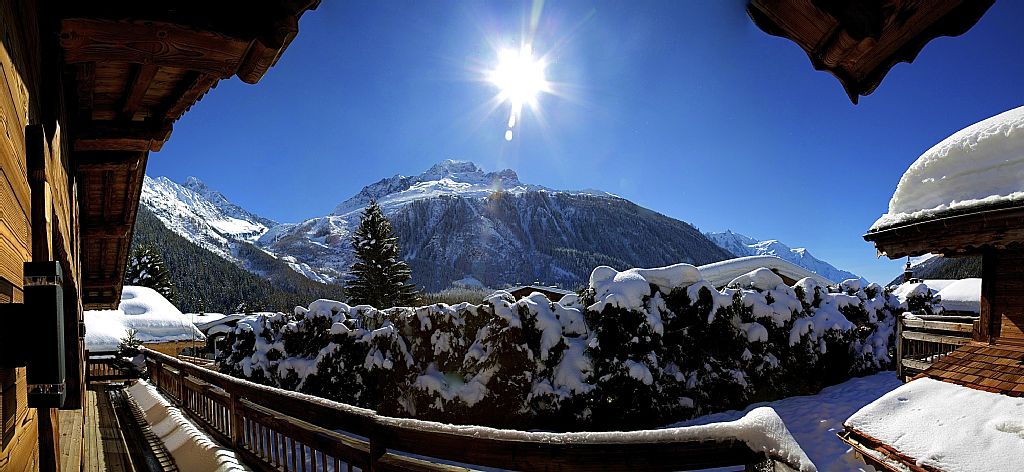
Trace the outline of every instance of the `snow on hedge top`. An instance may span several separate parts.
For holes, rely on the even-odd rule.
[[[984,120],[955,133],[934,146],[919,157],[903,175],[889,204],[888,212],[872,224],[871,231],[940,215],[947,212],[1004,203],[1024,203],[1024,107],[1019,107]]]
[[[845,425],[878,440],[915,461],[917,465],[937,470],[976,471],[1019,470],[1024,460],[1024,403],[1021,399],[973,389],[928,378],[921,378],[899,387],[863,408],[846,420]]]
[[[194,326],[189,318],[181,313],[174,305],[154,290],[146,287],[132,286],[124,286],[119,307],[115,310],[85,311],[84,316],[86,327],[85,343],[87,349],[94,351],[115,350],[122,338],[126,337],[128,329],[136,330],[136,337],[144,343],[156,343],[173,341],[204,340],[206,336]]]
[[[625,308],[644,306],[644,298],[651,295],[650,285],[655,285],[664,293],[670,293],[673,288],[689,286],[701,280],[701,273],[697,268],[689,264],[681,263],[661,268],[643,269],[638,268],[630,269],[620,272],[608,266],[600,266],[594,269],[590,278],[590,288],[594,289],[596,303],[588,308],[595,311],[602,311],[606,305],[610,305]]]
[[[733,421],[693,426],[622,432],[574,432],[564,433],[534,432],[448,424],[411,419],[405,419],[377,416],[377,420],[389,426],[424,431],[500,440],[537,442],[551,444],[609,443],[613,444],[632,443],[656,443],[694,441],[741,440],[754,451],[763,452],[786,463],[790,467],[801,472],[815,472],[817,469],[793,437],[778,414],[771,407],[760,407],[752,410],[740,419]]]

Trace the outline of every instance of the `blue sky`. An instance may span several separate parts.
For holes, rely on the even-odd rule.
[[[225,80],[181,119],[163,150],[150,156],[148,174],[178,181],[194,174],[241,206],[286,223],[323,215],[367,184],[395,174],[415,175],[443,159],[471,160],[487,170],[514,168],[522,181],[560,189],[598,188],[712,232],[726,229],[809,248],[816,256],[875,281],[886,282],[900,271],[901,261],[876,260],[874,249],[860,237],[885,209],[902,172],[924,151],[957,129],[1024,103],[1024,36],[1019,32],[1024,2],[998,1],[973,29],[958,38],[940,38],[928,44],[913,64],[897,64],[874,93],[854,106],[832,75],[813,70],[806,55],[791,41],[763,34],[744,14],[745,1],[551,1],[543,6],[533,42],[537,54],[548,54],[547,78],[558,92],[539,97],[540,115],[525,112],[512,142],[504,141],[508,107],[492,111],[488,105],[498,91],[479,72],[496,64],[495,45],[516,46],[527,32],[532,2],[488,2],[351,0],[325,3],[302,18],[298,36],[275,67],[256,86]]]

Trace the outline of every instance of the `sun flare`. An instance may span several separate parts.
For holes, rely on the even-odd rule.
[[[527,45],[518,50],[512,49],[504,49],[498,52],[498,65],[489,73],[489,81],[499,89],[502,99],[510,102],[514,111],[521,108],[524,104],[535,105],[538,95],[549,90],[549,85],[545,76],[546,62],[541,58],[535,58],[531,47]]]
[[[505,141],[511,141],[513,137],[513,131],[520,119],[524,105],[536,111],[538,107],[538,98],[541,93],[551,93],[551,87],[546,78],[546,70],[547,64],[543,57],[539,58],[534,57],[532,45],[527,44],[518,49],[503,49],[497,52],[497,65],[487,73],[487,80],[499,90],[497,98],[498,102],[507,102],[510,107],[509,117],[505,137]]]

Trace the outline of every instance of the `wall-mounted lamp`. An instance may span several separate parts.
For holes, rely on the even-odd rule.
[[[35,408],[58,408],[63,405],[66,394],[64,331],[63,274],[60,264],[55,261],[24,263],[23,304],[0,304],[0,310],[11,315],[5,317],[5,321],[10,321],[9,329],[0,330],[0,367],[27,367],[28,406]]]

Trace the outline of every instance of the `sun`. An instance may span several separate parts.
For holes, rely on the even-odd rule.
[[[508,103],[510,107],[509,118],[505,135],[506,141],[512,141],[513,131],[520,119],[524,105],[528,106],[534,111],[538,110],[538,98],[541,93],[552,93],[552,88],[546,77],[547,61],[543,58],[534,57],[532,45],[526,44],[518,49],[502,49],[498,51],[496,66],[487,72],[486,79],[500,91],[496,98],[498,103]]]
[[[535,58],[531,45],[525,45],[519,49],[504,49],[498,52],[498,62],[496,66],[488,75],[488,80],[500,90],[499,98],[507,101],[511,104],[515,115],[525,104],[536,106],[537,98],[540,93],[549,91],[550,87],[545,75],[546,63],[542,58]]]

